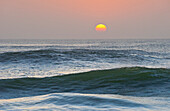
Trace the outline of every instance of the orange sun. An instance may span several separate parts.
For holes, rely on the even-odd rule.
[[[103,32],[107,30],[107,27],[103,24],[98,24],[96,27],[96,31],[102,31]]]

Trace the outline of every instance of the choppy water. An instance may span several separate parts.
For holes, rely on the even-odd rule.
[[[85,110],[83,111],[92,110],[110,110],[117,111],[128,110],[148,111],[152,110],[157,111],[163,110],[168,111],[170,107],[170,40],[0,40],[0,110],[14,110],[18,111],[23,110]]]

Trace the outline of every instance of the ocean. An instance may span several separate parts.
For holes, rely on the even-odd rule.
[[[111,40],[56,40],[24,40],[18,39],[14,40],[4,39],[0,41],[0,110],[9,111],[35,111],[39,110],[48,111],[169,111],[170,107],[170,39],[162,40]]]

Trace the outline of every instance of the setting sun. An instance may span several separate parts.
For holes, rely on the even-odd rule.
[[[107,29],[105,25],[103,24],[98,24],[96,27],[96,31],[106,31]]]
[[[8,111],[12,110],[17,111],[23,110],[30,111],[38,110],[70,111],[68,110],[83,111],[116,110],[120,111],[124,110],[131,111],[170,111],[170,0],[0,0],[0,111]]]

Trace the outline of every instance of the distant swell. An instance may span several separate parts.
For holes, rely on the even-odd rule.
[[[77,74],[73,74],[61,76],[42,78],[28,78],[12,79],[8,79],[0,80],[0,97],[1,99],[6,98],[10,98],[23,97],[39,95],[54,93],[70,92],[79,93],[101,94],[117,94],[121,95],[142,96],[169,96],[170,82],[170,69],[156,68],[157,69],[152,68],[136,67],[132,67],[130,68],[123,68],[107,70],[99,70],[82,73]]]
[[[140,50],[97,50],[79,49],[65,50],[55,49],[51,49],[45,50],[45,49],[43,50],[26,51],[18,52],[11,52],[1,53],[0,56],[0,62],[21,62],[25,61],[34,62],[40,62],[45,61],[43,62],[58,61],[65,61],[72,60],[77,59],[75,60],[92,61],[96,61],[101,58],[111,58],[109,59],[116,58],[121,59],[121,58],[134,60],[135,61],[140,61],[148,58],[144,56],[146,55],[149,57],[156,58],[157,55],[158,56],[162,55],[160,53],[152,52],[148,52]],[[168,54],[164,54],[164,59],[168,59]],[[154,57],[151,56],[154,55],[155,57]]]

